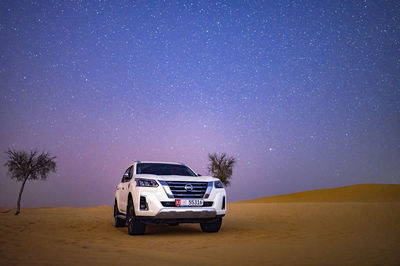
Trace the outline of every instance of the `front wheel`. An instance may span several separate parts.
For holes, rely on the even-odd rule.
[[[140,222],[135,215],[133,201],[130,197],[128,201],[127,211],[127,215],[128,233],[131,235],[142,235],[144,234],[146,225]]]
[[[200,223],[200,226],[203,232],[214,233],[218,232],[220,230],[222,223],[222,218],[218,218],[216,221],[210,222]]]

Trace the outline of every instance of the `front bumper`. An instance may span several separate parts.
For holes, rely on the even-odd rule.
[[[191,208],[190,209],[178,207],[177,208],[173,208],[173,210],[169,209],[161,209],[159,213],[155,216],[155,219],[175,219],[204,218],[215,218],[217,214],[215,209],[213,208],[203,208],[199,209],[199,208],[195,209]]]
[[[169,224],[190,223],[212,223],[217,221],[221,219],[225,215],[218,215],[211,218],[159,218],[148,216],[141,216],[137,217],[142,223],[147,224]]]
[[[136,216],[146,218],[159,220],[166,219],[179,219],[183,220],[188,219],[210,219],[224,216],[226,213],[226,204],[223,204],[224,199],[226,202],[226,194],[225,189],[213,189],[207,199],[203,199],[208,202],[212,202],[212,206],[202,207],[164,207],[162,202],[175,202],[175,200],[168,197],[162,186],[156,188],[150,187],[134,187],[134,207]],[[140,210],[140,197],[146,197],[147,210]]]

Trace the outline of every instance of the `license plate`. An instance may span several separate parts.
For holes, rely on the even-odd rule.
[[[188,207],[199,206],[203,206],[203,200],[201,199],[176,199],[175,201],[175,205],[178,207]]]

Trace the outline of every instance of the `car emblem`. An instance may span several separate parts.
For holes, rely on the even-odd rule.
[[[184,187],[187,192],[189,192],[193,190],[193,185],[191,184],[186,184],[185,187]]]

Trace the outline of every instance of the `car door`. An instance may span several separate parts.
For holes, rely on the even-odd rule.
[[[117,185],[116,190],[116,197],[119,211],[125,212],[125,207],[126,209],[124,202],[123,194],[124,188],[125,176],[125,172],[121,180],[121,182]]]
[[[121,194],[122,204],[121,209],[125,211],[128,204],[129,182],[132,178],[132,166],[127,169],[126,170],[123,177],[122,176],[123,181],[121,184]]]
[[[126,210],[128,193],[128,185],[131,178],[131,170],[132,166],[125,171],[120,184],[118,185],[119,195],[120,195],[119,200],[119,210],[125,212]]]

